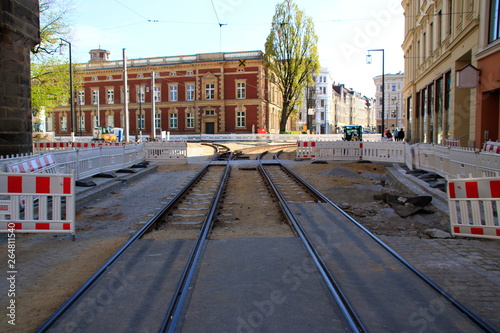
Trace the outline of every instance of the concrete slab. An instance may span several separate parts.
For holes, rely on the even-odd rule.
[[[326,287],[299,238],[252,238],[250,239],[231,239],[209,240],[186,313],[178,331],[187,332],[338,332],[346,331],[344,322],[339,317],[339,312]]]
[[[134,243],[123,257],[119,258],[98,281],[87,292],[49,331],[54,332],[156,332],[161,325],[182,272],[194,240],[145,240],[141,239]]]
[[[346,295],[357,311],[369,332],[408,332],[424,330],[431,332],[477,332],[481,331],[467,318],[379,245],[364,232],[345,217],[331,205],[318,203],[310,204],[292,204],[292,210],[302,224],[334,276],[339,282]]]

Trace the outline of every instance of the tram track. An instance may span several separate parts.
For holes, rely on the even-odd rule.
[[[249,212],[265,210],[274,211],[280,207],[283,211],[272,224],[290,226],[287,243],[294,242],[295,235],[299,236],[306,250],[329,291],[332,301],[338,329],[354,332],[378,332],[380,328],[403,331],[408,328],[408,313],[418,313],[418,306],[429,305],[437,296],[446,309],[442,311],[445,315],[455,317],[458,324],[446,320],[444,325],[460,325],[475,328],[467,331],[493,331],[479,319],[448,296],[329,200],[276,159],[271,162],[262,158],[272,156],[263,152],[254,167],[239,168],[233,174],[242,173],[254,187],[250,190],[255,193],[255,202],[244,207],[248,201],[237,201],[238,192],[231,192],[239,178],[231,179],[230,150],[216,145],[214,158],[173,198],[64,304],[37,332],[60,331],[69,325],[76,325],[82,331],[92,332],[94,325],[99,325],[99,321],[81,315],[81,299],[88,293],[101,294],[97,281],[104,280],[117,261],[128,256],[133,258],[121,265],[126,268],[137,264],[138,260],[158,265],[152,256],[171,256],[167,266],[175,268],[165,273],[167,262],[163,263],[157,274],[167,275],[171,286],[167,288],[157,275],[154,279],[160,286],[151,285],[149,294],[162,292],[160,298],[149,301],[156,303],[155,314],[143,319],[144,326],[137,326],[141,330],[165,332],[184,331],[198,331],[189,319],[192,315],[191,307],[199,300],[200,286],[208,283],[198,279],[209,272],[208,276],[229,274],[225,272],[213,272],[214,262],[221,255],[213,248],[238,249],[237,241],[225,242],[226,236],[220,230],[225,229],[236,238],[246,236],[235,231],[235,225],[241,225],[253,218],[251,213],[245,218],[237,217],[235,207],[244,208]],[[406,310],[396,309],[394,313],[387,314],[386,299],[369,281],[381,269],[384,273],[375,279],[388,279],[380,290],[392,283],[388,277],[395,273],[413,288],[427,288],[423,297],[418,298],[415,291],[406,295],[405,290],[397,289],[403,296],[401,302],[415,302]],[[245,263],[251,267],[261,265],[258,258],[248,257],[253,263]],[[393,323],[395,314],[407,323]],[[277,229],[273,229],[261,237],[270,237],[275,234]],[[206,248],[209,264],[203,265],[204,252]],[[139,305],[148,301],[139,297]],[[134,299],[124,299],[128,303],[134,303]],[[299,300],[309,297],[306,292]],[[342,235],[343,239],[337,238],[336,233]],[[358,260],[363,263],[359,266],[354,260]],[[119,302],[117,307],[127,307]],[[366,277],[366,269],[372,276]],[[270,264],[276,265],[269,256]],[[261,251],[265,252],[267,248],[262,246]],[[203,293],[208,292],[209,288],[204,288]],[[230,257],[230,251],[223,255]],[[250,228],[260,228],[255,224]],[[268,244],[264,240],[258,244]],[[129,268],[133,276],[135,270]],[[212,246],[207,248],[208,241]],[[263,206],[256,204],[265,202]]]

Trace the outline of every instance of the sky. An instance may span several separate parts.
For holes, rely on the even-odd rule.
[[[271,23],[278,0],[80,0],[73,0],[68,18],[71,28],[70,40],[72,44],[73,62],[86,62],[90,59],[89,50],[101,48],[111,52],[110,60],[122,60],[124,48],[128,59],[169,56],[188,55],[200,53],[252,51],[257,50],[264,51],[264,45],[271,28]],[[370,97],[375,95],[374,76],[382,75],[382,51],[371,52],[372,64],[365,63],[369,49],[384,49],[385,59],[385,73],[396,73],[404,70],[402,45],[404,36],[404,18],[400,0],[358,0],[354,1],[318,0],[293,0],[313,21],[318,40],[318,49],[321,66],[328,68],[333,81]]]

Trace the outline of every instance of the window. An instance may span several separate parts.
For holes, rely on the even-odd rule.
[[[98,127],[99,127],[98,117],[94,115],[93,114],[92,119],[93,128]]]
[[[325,101],[326,100],[322,99],[320,101],[320,107],[325,107]]]
[[[320,120],[323,121],[325,120],[325,114],[326,113],[322,112],[320,114]]]
[[[145,98],[144,87],[143,85],[139,85],[138,87],[137,94],[137,100],[138,102],[143,103],[145,102]]]
[[[195,86],[191,84],[190,84],[186,86],[187,92],[187,101],[194,101],[195,97]]]
[[[211,100],[215,99],[215,84],[206,84],[205,87],[205,99],[207,100]]]
[[[46,120],[46,129],[49,133],[50,132],[54,131],[53,126],[53,118],[51,117],[47,117]]]
[[[84,91],[78,91],[78,105],[84,105],[85,98],[85,94]]]
[[[159,86],[155,86],[154,89],[154,98],[155,102],[160,102],[161,100],[161,90]]]
[[[186,113],[186,127],[189,128],[194,128],[194,114],[192,113]]]
[[[391,86],[391,90],[394,91],[396,91],[396,84],[392,84]]]
[[[490,8],[489,27],[488,42],[491,43],[496,40],[500,38],[500,0],[490,0]]]
[[[243,111],[237,111],[236,116],[236,127],[245,127],[245,112]]]
[[[145,115],[143,114],[138,114],[137,117],[137,128],[140,129],[144,129],[144,123],[145,123],[144,119]]]
[[[246,98],[246,86],[245,82],[237,82],[237,94],[236,98],[238,99],[242,99]]]
[[[205,116],[215,116],[215,110],[211,109],[207,110],[205,110]]]
[[[112,115],[107,115],[106,118],[106,125],[109,126],[113,127],[115,126],[114,123],[114,116]]]
[[[187,74],[188,75],[193,75],[193,72],[192,71],[188,71]]]
[[[99,104],[99,90],[92,90],[92,104],[95,105]]]
[[[161,128],[161,114],[159,113],[155,113],[155,128],[157,129]]]
[[[170,76],[175,76],[178,74],[175,72],[170,72]]]
[[[67,117],[63,116],[64,117],[60,117],[60,127],[61,131],[67,131]]]
[[[78,129],[81,131],[85,130],[85,117],[83,116],[78,116]]]
[[[169,115],[169,128],[177,128],[178,126],[178,118],[176,113],[172,113],[170,114]]]
[[[169,101],[177,101],[178,99],[178,92],[177,88],[179,88],[175,85],[171,85],[170,87],[169,85]]]
[[[114,104],[114,90],[112,89],[107,89],[107,104]]]

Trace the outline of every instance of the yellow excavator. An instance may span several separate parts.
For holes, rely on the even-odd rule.
[[[106,142],[118,142],[118,140],[117,136],[114,131],[113,127],[109,126],[105,126],[107,127],[98,127],[94,128],[93,135],[93,141]]]

